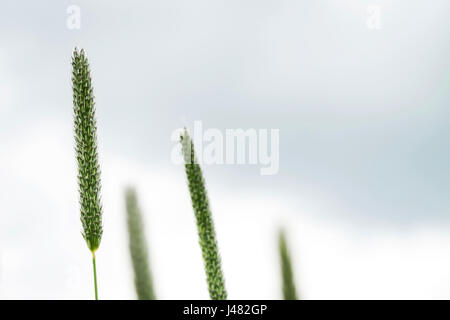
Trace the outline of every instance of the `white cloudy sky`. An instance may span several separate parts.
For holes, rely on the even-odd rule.
[[[170,162],[172,130],[200,119],[206,128],[280,128],[280,173],[274,176],[260,176],[256,166],[206,166],[205,171],[230,298],[280,298],[276,237],[277,227],[287,227],[300,294],[305,298],[450,298],[450,155],[446,143],[449,137],[450,33],[450,2],[442,0],[353,1],[349,0],[296,1],[292,0],[204,1],[1,1],[0,17],[0,298],[84,299],[92,297],[92,269],[89,252],[81,239],[72,130],[70,55],[74,46],[86,48],[91,62],[96,96],[103,184],[104,236],[98,255],[100,298],[134,298],[123,210],[123,186],[136,184],[145,217],[156,289],[159,298],[208,298],[193,216],[183,169]],[[382,29],[377,32],[366,27],[367,5],[381,6]],[[67,7],[74,4],[81,8],[81,30],[66,29]]]

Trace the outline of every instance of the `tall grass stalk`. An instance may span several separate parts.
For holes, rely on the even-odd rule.
[[[74,122],[76,158],[78,165],[78,179],[80,200],[81,221],[83,229],[82,234],[92,255],[93,261],[95,298],[98,301],[98,292],[95,253],[100,244],[103,231],[102,222],[102,207],[100,197],[100,169],[98,161],[96,123],[94,98],[89,66],[84,50],[79,51],[75,48],[72,58],[72,78]]]
[[[282,286],[283,298],[286,300],[297,300],[298,298],[295,283],[290,254],[287,245],[286,236],[284,230],[280,230],[279,235],[279,248],[280,260],[282,276]]]
[[[194,148],[192,141],[186,129],[185,129],[180,138],[181,142],[183,155],[185,162],[185,169],[194,212],[196,220],[200,245],[204,262],[208,287],[211,299],[216,300],[225,300],[227,296],[218,248],[216,238],[214,226],[208,200],[207,193],[201,169],[195,157]]]
[[[136,192],[134,188],[128,187],[125,192],[125,197],[127,217],[127,221],[129,240],[129,249],[134,272],[134,281],[136,293],[139,300],[152,300],[156,299],[154,291],[152,278],[151,276],[147,251],[143,221],[140,208],[138,204]]]

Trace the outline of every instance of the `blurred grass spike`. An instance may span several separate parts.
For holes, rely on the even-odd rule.
[[[136,192],[134,188],[128,187],[125,191],[125,201],[126,205],[127,221],[129,240],[129,249],[134,272],[134,281],[136,293],[139,300],[152,300],[156,299],[151,275],[146,242],[142,215],[138,203]]]
[[[214,226],[208,200],[207,193],[201,169],[196,159],[192,141],[186,129],[185,128],[180,138],[181,142],[183,155],[185,163],[185,168],[192,204],[197,225],[200,246],[202,251],[208,287],[211,299],[216,300],[223,300],[227,299],[227,295],[216,238]]]
[[[83,230],[82,234],[92,254],[94,275],[95,298],[98,299],[97,279],[96,270],[95,253],[99,246],[101,241],[103,231],[102,222],[102,208],[100,196],[100,169],[98,160],[97,143],[97,131],[95,115],[95,107],[93,91],[88,60],[83,49],[80,51],[75,47],[72,58],[72,78],[73,100],[76,159],[78,164],[78,178],[81,219]]]
[[[279,232],[279,250],[281,267],[282,279],[282,288],[283,296],[284,300],[298,300],[293,272],[291,259],[287,244],[285,231],[282,228]]]

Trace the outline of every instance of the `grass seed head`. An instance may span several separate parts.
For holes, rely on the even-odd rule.
[[[78,180],[80,199],[81,222],[83,229],[82,234],[90,250],[94,253],[98,248],[100,244],[103,231],[102,222],[102,208],[100,196],[101,183],[100,180],[100,169],[98,160],[97,141],[97,131],[95,113],[95,107],[93,90],[88,60],[85,54],[84,50],[79,51],[76,47],[72,57],[72,80],[73,98],[75,145],[77,163],[78,165]]]

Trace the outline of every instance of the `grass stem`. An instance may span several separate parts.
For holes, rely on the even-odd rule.
[[[94,252],[92,253],[93,257],[93,266],[94,278],[95,294],[95,300],[98,300],[98,294],[97,281],[96,264],[95,254]]]

